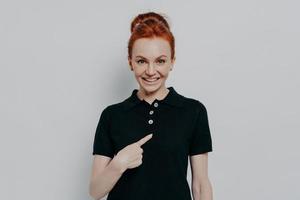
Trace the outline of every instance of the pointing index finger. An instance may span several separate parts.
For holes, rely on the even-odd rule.
[[[147,141],[151,139],[153,134],[149,134],[147,135],[138,141],[136,142],[141,146],[147,142]]]

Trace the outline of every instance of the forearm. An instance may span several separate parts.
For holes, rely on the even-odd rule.
[[[91,180],[90,185],[90,195],[97,200],[103,198],[114,186],[122,175],[125,170],[120,168],[115,162],[115,159],[112,159],[103,171],[100,172],[95,178]]]
[[[192,188],[193,200],[213,200],[213,195],[212,186],[209,180],[210,179],[206,179],[208,180],[202,181],[202,183],[194,183],[192,184]]]

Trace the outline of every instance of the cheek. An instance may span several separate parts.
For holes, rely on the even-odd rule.
[[[168,73],[164,74],[163,73],[163,78],[166,79],[167,79],[168,75]]]
[[[167,68],[162,68],[164,69],[160,69],[159,71],[162,76],[167,77],[169,73],[170,69],[170,68],[165,69]]]
[[[138,77],[142,76],[143,72],[143,70],[139,69],[137,70],[136,68],[134,71],[135,76]]]

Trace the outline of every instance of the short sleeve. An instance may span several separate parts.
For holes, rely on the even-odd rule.
[[[197,116],[192,134],[191,141],[190,139],[189,155],[194,155],[209,152],[213,150],[212,147],[212,142],[210,130],[207,111],[205,107],[202,103],[198,101],[197,110]]]
[[[107,156],[113,158],[114,154],[114,151],[112,141],[110,137],[109,130],[109,111],[107,106],[102,112],[97,126],[94,138],[93,149],[93,155],[97,154]]]

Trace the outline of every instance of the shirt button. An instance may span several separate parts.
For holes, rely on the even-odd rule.
[[[151,115],[155,112],[153,110],[150,110],[149,114]]]
[[[158,103],[156,101],[154,104],[154,107],[158,107]]]
[[[148,122],[149,124],[153,124],[153,120],[151,118]]]

